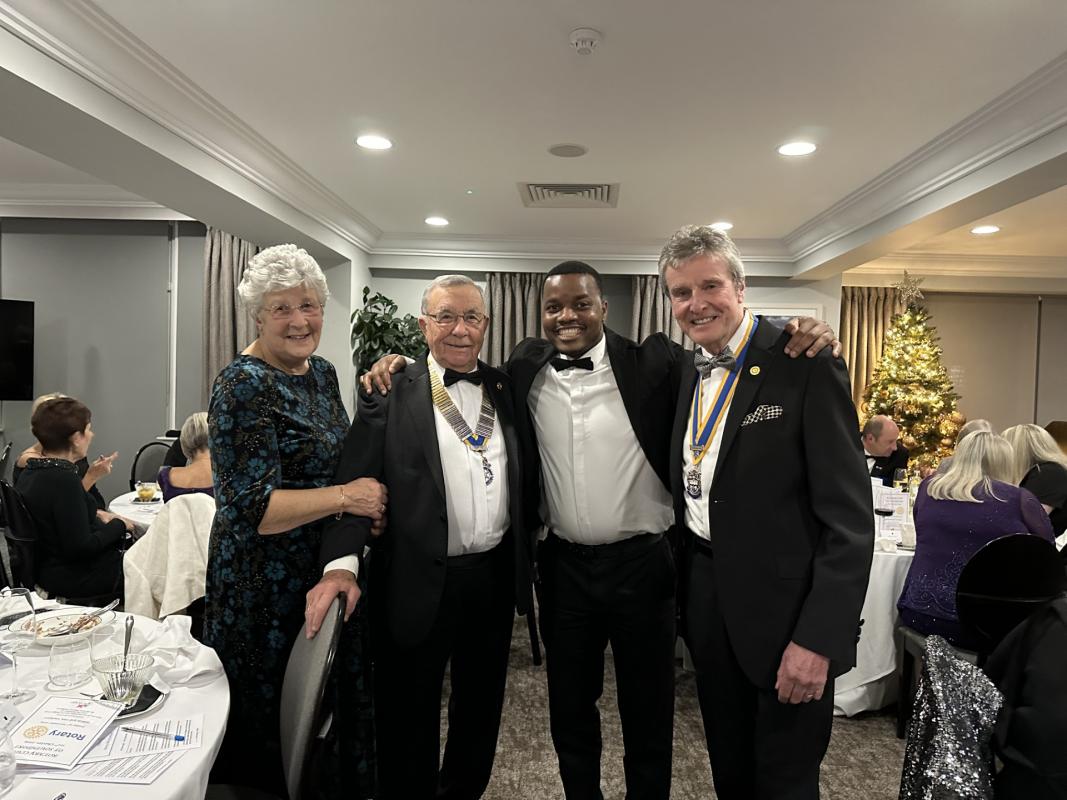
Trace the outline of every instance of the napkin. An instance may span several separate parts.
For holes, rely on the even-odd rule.
[[[223,672],[222,663],[213,649],[198,642],[190,633],[191,618],[184,615],[174,615],[165,618],[159,625],[136,625],[131,639],[131,652],[145,653],[154,656],[156,677],[151,683],[162,691],[169,691],[170,686],[178,684],[207,684]]]

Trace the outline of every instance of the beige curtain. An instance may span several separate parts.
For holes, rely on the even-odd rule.
[[[203,408],[207,408],[213,383],[217,374],[254,340],[256,333],[253,317],[241,307],[236,290],[248,260],[260,250],[258,246],[217,229],[208,227],[205,243],[205,273],[204,322],[206,327],[202,392]]]
[[[503,365],[516,345],[526,337],[541,337],[540,312],[540,293],[545,277],[544,273],[524,273],[490,272],[487,276],[486,296],[491,324],[481,352],[481,359],[491,365]]]
[[[670,302],[660,287],[658,275],[639,275],[632,278],[632,319],[630,335],[634,341],[641,342],[651,334],[658,332],[664,333],[673,341],[691,350],[693,343],[682,332],[679,325],[672,317]]]
[[[842,287],[841,336],[844,357],[849,368],[852,386],[852,397],[858,409],[861,405],[864,391],[882,355],[885,333],[889,329],[892,316],[904,310],[904,306],[895,287]]]

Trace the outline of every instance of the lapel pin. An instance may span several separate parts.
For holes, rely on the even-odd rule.
[[[754,376],[758,376],[761,371],[759,366],[751,366],[749,371],[750,375]]]

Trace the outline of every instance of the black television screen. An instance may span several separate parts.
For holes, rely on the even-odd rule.
[[[33,301],[0,300],[0,400],[33,400],[34,334],[34,305]]]

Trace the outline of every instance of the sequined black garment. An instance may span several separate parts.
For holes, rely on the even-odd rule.
[[[931,636],[926,639],[926,656],[908,735],[900,794],[900,800],[991,800],[993,796],[993,759],[991,742],[994,726],[1003,700],[1002,695],[981,670],[958,657],[941,637]]]

